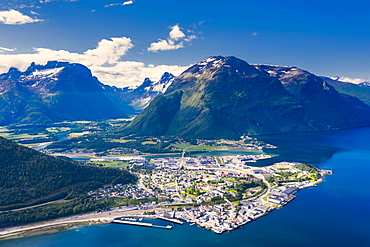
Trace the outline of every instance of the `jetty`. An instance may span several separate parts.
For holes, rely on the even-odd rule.
[[[170,218],[162,216],[154,215],[147,215],[137,214],[139,215],[129,214],[131,215],[126,215],[119,218],[122,219],[128,219],[134,221],[133,219],[137,218],[140,219],[158,219],[182,225],[184,222],[180,220],[174,218]]]
[[[177,219],[170,218],[159,216],[158,216],[155,218],[171,222],[172,223],[174,223],[182,225],[183,223],[183,222]]]
[[[170,230],[174,227],[171,225],[164,226],[154,225],[152,223],[148,223],[133,221],[117,219],[115,219],[111,222],[114,223],[130,225],[139,226],[150,227],[166,229]]]

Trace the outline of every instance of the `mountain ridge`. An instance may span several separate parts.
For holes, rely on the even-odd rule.
[[[306,71],[293,67],[264,67],[251,65],[240,59],[233,57],[214,56],[202,61],[190,67],[175,79],[164,95],[160,96],[153,100],[147,108],[125,129],[125,133],[144,135],[148,133],[155,135],[176,136],[193,139],[236,138],[244,134],[252,135],[329,130],[358,127],[370,125],[370,108],[358,99],[340,95],[336,90],[320,78]],[[276,75],[269,73],[274,68]],[[171,104],[170,108],[166,110],[166,104]]]

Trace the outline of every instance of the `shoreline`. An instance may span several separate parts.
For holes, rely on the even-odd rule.
[[[126,215],[138,214],[142,214],[149,209],[143,210],[134,210],[130,209],[124,210],[117,208],[112,210],[97,213],[97,212],[81,214],[72,216],[66,217],[45,221],[27,224],[27,225],[16,226],[6,227],[0,229],[0,242],[3,240],[7,240],[15,238],[20,238],[57,232],[62,231],[70,230],[75,227],[87,225],[97,225],[110,224],[115,218],[119,217],[123,217]],[[170,208],[159,207],[150,210],[158,211],[168,211]]]
[[[149,209],[141,209],[129,210],[131,209],[124,210],[119,208],[115,208],[108,211],[88,213],[46,221],[28,224],[26,225],[9,227],[0,229],[0,241],[20,238],[46,234],[51,234],[59,232],[71,230],[80,226],[100,225],[112,223],[115,218],[142,214]],[[261,217],[266,216],[275,209],[279,209],[284,207],[297,197],[294,195],[305,188],[302,188],[292,194],[288,201],[279,206],[273,207],[268,210],[261,215],[256,216],[253,220],[240,225],[232,230],[234,230],[256,220]],[[156,207],[149,210],[158,211],[167,211],[171,210],[171,207]],[[315,181],[313,185],[308,187],[315,186],[324,181],[322,177],[319,180]],[[207,229],[219,234],[222,232],[217,232],[211,229]],[[182,219],[189,223],[193,222],[185,219]],[[196,223],[199,227],[204,228],[204,227]]]
[[[154,205],[148,208],[126,207],[119,207],[102,212],[93,212],[76,215],[39,222],[27,224],[25,225],[0,228],[0,240],[25,237],[42,234],[53,233],[61,231],[69,230],[74,227],[85,225],[94,225],[109,224],[119,217],[124,217],[128,215],[138,215],[143,214],[148,210],[163,212],[168,211],[174,208],[159,205],[155,206]],[[321,175],[321,178],[313,182],[306,184],[302,184],[296,192],[292,194],[292,195],[305,188],[315,186],[324,181],[324,176],[333,173],[329,170],[321,170],[317,168]],[[278,203],[274,206],[264,209],[262,215],[255,214],[249,218],[254,220],[262,216],[266,215],[271,211],[277,208],[283,207],[296,197],[292,196],[289,200],[282,204]],[[259,200],[269,192],[269,189],[267,189],[264,193],[255,198]],[[214,232],[219,233],[223,233],[215,229]],[[191,223],[192,221],[185,219],[185,221]],[[250,221],[240,224],[243,225]],[[234,226],[233,230],[238,228]],[[266,206],[265,203],[261,203]],[[243,220],[239,222],[245,222]],[[267,185],[268,188],[271,187]],[[232,203],[228,201],[228,203]]]

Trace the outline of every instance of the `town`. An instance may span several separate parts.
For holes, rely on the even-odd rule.
[[[138,199],[143,202],[139,205],[142,209],[154,209],[158,207],[171,207],[174,212],[173,216],[220,234],[237,228],[267,214],[274,209],[282,207],[295,198],[295,193],[302,189],[313,186],[321,181],[322,176],[331,174],[331,171],[318,169],[312,166],[300,163],[282,162],[264,167],[257,167],[249,165],[258,160],[272,158],[268,155],[261,154],[257,155],[213,156],[155,158],[151,159],[137,159],[129,161],[130,167],[140,179],[137,184],[124,185],[118,184],[112,187],[105,187],[95,191],[90,191],[89,195],[96,199],[111,197],[121,198]]]

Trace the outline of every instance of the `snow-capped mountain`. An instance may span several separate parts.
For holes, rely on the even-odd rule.
[[[0,124],[4,125],[14,123],[36,123],[51,122],[63,120],[94,120],[114,118],[124,118],[135,111],[126,100],[125,94],[124,90],[102,84],[97,78],[92,76],[91,71],[86,67],[80,64],[64,62],[51,61],[44,65],[37,65],[33,63],[23,72],[15,68],[11,68],[8,72],[0,75]]]
[[[130,93],[132,98],[131,103],[132,106],[137,110],[141,110],[147,107],[152,100],[159,95],[161,95],[165,93],[168,88],[172,83],[175,77],[175,76],[170,73],[166,72],[165,72],[160,79],[161,80],[156,81],[152,81],[148,78],[145,79],[142,85],[141,85],[135,89]]]
[[[331,80],[336,81],[343,83],[349,83],[357,85],[361,87],[370,87],[370,81],[369,81],[365,79],[356,78],[342,77],[336,76],[332,76],[330,77],[324,77]]]

